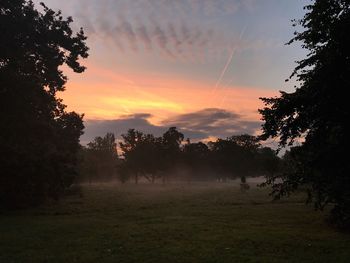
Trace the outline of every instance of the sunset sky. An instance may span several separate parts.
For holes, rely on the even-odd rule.
[[[289,76],[295,66],[294,61],[302,58],[305,54],[298,45],[288,46],[284,45],[293,35],[291,19],[303,17],[304,0],[98,0],[44,0],[46,5],[55,10],[61,9],[65,16],[72,16],[74,20],[73,28],[83,27],[88,37],[90,57],[82,63],[88,67],[84,74],[75,74],[68,70],[64,70],[69,78],[66,91],[60,95],[70,110],[85,114],[85,134],[82,138],[83,145],[97,136],[102,136],[107,132],[112,132],[119,136],[129,128],[134,128],[159,135],[171,126],[177,126],[187,137],[197,140],[204,140],[244,133],[257,134],[261,124],[257,109],[262,106],[259,97],[278,95],[278,90],[292,91],[295,82],[283,82]]]

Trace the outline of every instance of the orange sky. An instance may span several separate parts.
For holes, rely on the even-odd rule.
[[[67,108],[85,114],[85,119],[116,119],[126,115],[141,113],[149,113],[154,116],[149,120],[154,124],[158,124],[163,120],[176,115],[192,112],[207,108],[221,108],[229,110],[239,114],[248,120],[259,120],[259,116],[256,110],[263,105],[258,97],[273,96],[277,95],[277,91],[255,87],[244,87],[229,85],[223,85],[216,87],[207,83],[187,79],[161,75],[136,74],[131,72],[128,74],[117,74],[118,70],[114,71],[97,67],[92,65],[87,65],[88,69],[86,73],[78,76],[73,76],[67,85],[67,90],[61,96],[66,104],[70,106]]]
[[[256,0],[210,0],[158,1],[140,0],[136,1],[124,0],[113,1],[105,0],[84,0],[66,1],[46,0],[46,4],[55,10],[61,9],[64,16],[73,16],[72,28],[76,29],[83,27],[88,38],[89,58],[81,62],[88,67],[85,73],[75,74],[66,68],[63,69],[69,78],[66,91],[60,94],[69,110],[85,114],[85,133],[82,137],[82,141],[87,142],[98,136],[103,136],[106,132],[123,133],[128,129],[136,127],[142,131],[160,134],[170,125],[175,125],[188,136],[198,140],[244,133],[257,133],[260,128],[258,109],[263,106],[259,98],[278,95],[278,90],[294,90],[295,81],[285,82],[295,66],[294,61],[299,60],[304,54],[300,48],[285,45],[293,35],[292,19],[302,17],[304,1]],[[39,0],[33,0],[37,5]]]

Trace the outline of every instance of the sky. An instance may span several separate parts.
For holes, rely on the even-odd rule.
[[[289,46],[285,45],[293,36],[294,30],[291,20],[301,18],[304,13],[303,7],[308,1],[302,0],[68,0],[44,0],[45,4],[54,10],[62,10],[63,16],[72,16],[74,21],[72,27],[76,30],[82,26],[88,38],[87,43],[90,49],[90,57],[82,62],[88,69],[82,74],[75,74],[70,69],[63,68],[69,79],[66,87],[66,91],[59,95],[68,106],[68,110],[85,114],[85,133],[80,140],[84,145],[97,136],[102,136],[109,132],[115,133],[118,137],[130,128],[134,128],[149,133],[160,135],[169,127],[176,126],[189,138],[195,141],[206,141],[244,133],[259,134],[262,123],[257,109],[263,107],[259,97],[269,97],[278,95],[279,89],[290,92],[297,83],[295,81],[285,82],[296,66],[295,61],[302,59],[305,55],[299,44]],[[33,1],[37,4],[41,1]]]

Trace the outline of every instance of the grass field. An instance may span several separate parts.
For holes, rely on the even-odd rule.
[[[142,263],[151,262],[216,262],[220,263],[231,262],[350,262],[350,236],[337,232],[326,225],[323,213],[313,211],[312,206],[305,206],[300,197],[296,197],[278,202],[271,202],[266,189],[253,188],[245,193],[241,193],[237,185],[231,184],[155,185],[133,185],[121,186],[110,184],[83,186],[83,196],[69,196],[58,203],[26,211],[13,212],[0,215],[0,262],[138,262]]]

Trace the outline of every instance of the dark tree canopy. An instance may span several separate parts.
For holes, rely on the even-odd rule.
[[[70,26],[72,18],[65,19],[60,12],[55,12],[42,4],[42,12],[36,10],[32,1],[22,0],[0,0],[0,7],[0,117],[1,121],[0,136],[0,167],[1,171],[0,184],[0,206],[6,206],[13,207],[23,205],[39,203],[47,197],[58,198],[63,189],[71,184],[76,173],[76,155],[79,148],[79,138],[82,133],[83,127],[82,116],[74,112],[67,112],[61,99],[56,98],[56,92],[64,91],[67,78],[61,70],[61,66],[66,65],[75,72],[80,73],[85,69],[79,62],[79,58],[87,58],[88,52],[85,42],[86,38],[82,29],[75,35]]]
[[[235,178],[247,176],[253,176],[258,174],[263,175],[258,162],[259,153],[260,145],[257,138],[254,136],[246,134],[238,135],[232,136],[226,139],[219,139],[215,142],[211,142],[210,146],[212,154],[212,161],[214,162],[214,166],[219,170],[226,173],[228,177]]]
[[[291,150],[288,156],[294,167],[285,171],[281,185],[274,183],[274,177],[268,182],[274,185],[276,196],[288,194],[302,185],[306,187],[309,195],[309,201],[313,200],[317,208],[322,209],[326,204],[331,203],[335,205],[332,211],[333,218],[343,225],[350,225],[350,191],[349,162],[346,153],[349,149],[349,142],[347,135],[346,123],[349,118],[348,96],[344,93],[350,86],[350,0],[317,0],[305,7],[307,12],[303,19],[295,21],[295,25],[301,25],[306,31],[295,33],[295,37],[288,44],[301,40],[303,48],[309,51],[308,56],[299,62],[292,75],[296,77],[300,84],[293,93],[281,92],[281,96],[273,98],[261,98],[267,107],[259,111],[264,121],[262,138],[279,137],[281,147],[288,145],[292,146],[296,139],[303,144]]]
[[[118,157],[117,148],[117,144],[113,133],[108,133],[103,137],[98,136],[94,138],[92,142],[88,143],[86,147],[82,147],[80,154],[79,170],[80,174],[79,179],[81,181],[89,181],[90,183],[93,181],[107,181],[113,179],[116,173],[116,169],[119,161]]]
[[[99,137],[101,136],[96,137],[93,141],[87,144],[87,149],[91,150],[92,151],[100,152],[100,154],[108,156],[112,158],[116,157],[118,156],[117,151],[117,145],[115,141],[115,137],[113,133],[108,133],[103,137]]]
[[[136,184],[141,175],[153,183],[160,173],[166,171],[170,167],[174,167],[174,164],[178,164],[181,152],[180,146],[184,136],[174,126],[164,133],[162,137],[156,137],[151,134],[146,134],[131,128],[127,133],[122,135],[123,140],[120,145],[125,161],[123,168],[134,174]],[[164,178],[165,173],[163,173]]]
[[[240,177],[251,176],[249,177],[272,175],[279,172],[279,167],[280,159],[273,150],[267,147],[262,148],[258,141],[257,137],[245,134],[230,137],[226,139],[219,139],[213,142],[206,144],[203,142],[191,142],[188,138],[184,144],[183,141],[184,135],[174,127],[170,127],[161,137],[156,137],[151,134],[146,134],[131,128],[127,133],[122,135],[122,140],[119,144],[122,152],[123,159],[119,160],[118,169],[119,172],[118,177],[124,182],[130,177],[134,177],[137,184],[140,178],[144,178],[153,183],[160,177],[165,184],[169,179],[192,181],[215,180],[224,182],[228,179],[236,179]]]

